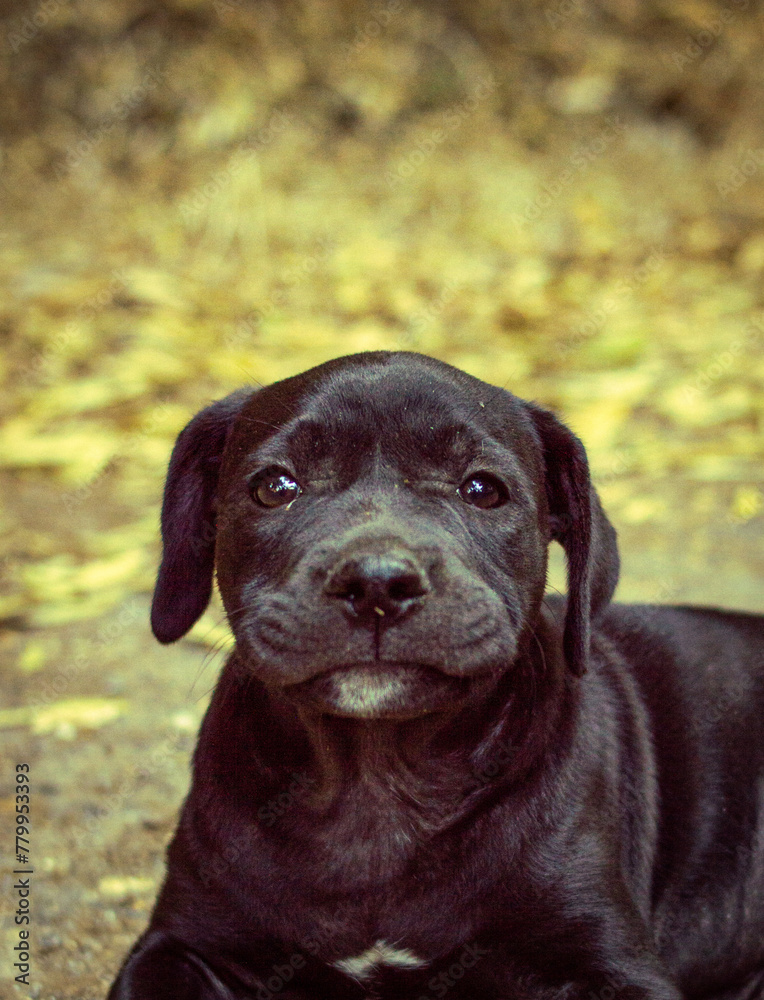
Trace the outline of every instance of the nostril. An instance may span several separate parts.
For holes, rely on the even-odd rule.
[[[389,619],[410,608],[416,599],[424,596],[429,589],[425,575],[410,558],[405,556],[371,554],[354,557],[341,562],[329,576],[324,589],[325,594],[332,598],[343,600],[356,616],[377,619],[383,616]]]
[[[417,573],[408,573],[394,578],[389,581],[387,589],[388,596],[395,601],[401,601],[425,595],[426,591],[423,585],[423,581]]]
[[[335,596],[345,598],[354,603],[362,599],[364,595],[364,586],[359,582],[349,582],[334,591]]]

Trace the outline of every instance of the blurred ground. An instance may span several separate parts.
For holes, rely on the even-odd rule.
[[[603,501],[619,530],[623,560],[621,600],[704,602],[764,611],[762,420],[764,416],[764,22],[759,6],[747,0],[555,0],[545,3],[318,2],[42,0],[22,6],[0,1],[2,166],[0,401],[2,743],[0,814],[12,833],[11,763],[31,763],[33,884],[30,989],[13,985],[9,957],[19,929],[4,915],[0,995],[85,1000],[99,998],[150,911],[186,778],[196,728],[227,637],[218,606],[178,647],[160,649],[149,636],[146,613],[156,559],[162,478],[174,436],[196,410],[240,384],[272,381],[339,354],[374,348],[420,349],[554,408],[584,438]],[[2,899],[11,898],[12,880],[3,867]],[[563,585],[557,558],[551,584]]]

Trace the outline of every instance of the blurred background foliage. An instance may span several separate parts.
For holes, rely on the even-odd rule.
[[[174,436],[196,409],[244,383],[267,383],[344,352],[400,347],[432,354],[556,409],[584,439],[604,498],[635,558],[635,580],[657,580],[654,565],[639,562],[641,549],[682,534],[683,553],[699,546],[698,571],[706,581],[711,541],[723,526],[724,552],[744,555],[733,602],[757,605],[764,416],[764,74],[763,8],[752,0],[34,0],[2,4],[1,476],[6,498],[0,614],[15,629],[87,620],[150,586],[157,553],[157,503]],[[640,596],[671,595],[665,560],[657,581]]]
[[[176,434],[196,410],[242,384],[268,383],[340,354],[379,348],[422,350],[555,409],[583,437],[602,499],[620,534],[623,599],[706,602],[763,611],[764,435],[764,14],[758,0],[301,0],[0,0],[0,284],[0,637],[3,758],[31,762],[35,883],[32,998],[90,1000],[101,996],[152,909],[200,715],[229,635],[217,604],[189,637],[202,648],[159,648],[148,631],[147,606],[159,549],[159,506],[166,463]],[[12,788],[0,774],[0,816],[13,818]],[[9,954],[19,935],[9,919],[2,927]],[[550,585],[565,586],[557,550]]]

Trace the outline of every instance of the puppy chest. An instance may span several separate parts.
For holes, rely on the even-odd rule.
[[[320,906],[300,908],[299,920],[300,930],[299,940],[294,943],[303,951],[361,982],[377,977],[386,971],[425,970],[439,959],[478,937],[479,926],[478,907],[464,906],[462,900],[448,900],[426,894],[409,899],[379,889],[362,899],[344,900],[335,907]]]
[[[333,961],[331,965],[352,978],[362,982],[371,978],[385,969],[420,970],[428,967],[431,962],[408,949],[393,945],[379,938],[374,944],[361,953]]]

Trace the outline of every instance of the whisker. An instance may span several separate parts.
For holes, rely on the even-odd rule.
[[[195,703],[198,704],[208,697],[212,695],[217,685],[213,684],[196,699]]]
[[[187,692],[187,697],[192,701],[194,697],[194,690],[197,684],[210,665],[212,664],[213,658],[224,651],[221,644],[220,648],[212,648],[205,653],[202,663]]]
[[[250,380],[255,384],[258,389],[262,389],[266,387],[246,366],[239,362],[234,365],[245,374],[249,380]]]
[[[195,686],[212,662],[215,657],[224,651],[225,638],[221,637],[215,641],[213,645],[207,649],[200,666],[194,678],[188,691],[188,697],[192,699]],[[208,633],[226,622],[225,614],[211,625]]]
[[[545,652],[543,644],[535,631],[531,626],[531,633],[538,647],[541,657],[544,674],[546,677],[547,669],[547,664]],[[535,677],[535,671],[534,673],[534,679]]]
[[[542,602],[548,611],[554,615],[557,613],[557,609],[548,604],[546,600],[546,594]],[[566,594],[559,589],[555,587],[548,588],[555,594],[565,599]]]
[[[247,416],[243,416],[239,418],[242,422],[249,422],[261,424],[265,426],[269,427],[275,430],[279,430],[281,429],[279,425],[258,418]]]
[[[275,401],[280,407],[287,417],[291,418],[295,416],[295,411],[293,407],[289,408],[280,396],[278,392],[273,393]],[[244,365],[238,363],[237,367],[241,370],[256,384],[259,389],[263,389],[267,387],[262,383],[248,371]]]

